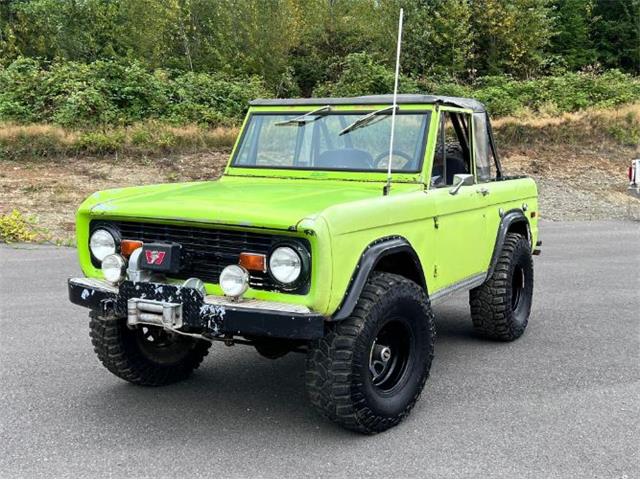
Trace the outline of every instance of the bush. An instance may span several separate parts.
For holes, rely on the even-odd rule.
[[[24,58],[20,58],[5,68],[0,67],[0,119],[7,119],[19,122],[32,122],[42,120],[41,116],[44,109],[44,101],[45,97],[42,92],[43,72],[36,60]]]
[[[62,62],[50,64],[27,58],[19,58],[4,68],[0,67],[0,121],[24,123],[52,123],[78,129],[112,128],[156,120],[175,125],[196,124],[211,126],[238,126],[252,98],[273,96],[259,76],[238,76],[231,78],[220,73],[150,71],[137,62],[111,61],[96,61],[92,63]],[[403,93],[425,93],[476,98],[485,103],[492,114],[497,116],[516,115],[522,112],[553,113],[572,112],[591,107],[608,107],[640,100],[640,79],[616,70],[599,73],[592,72],[572,73],[526,80],[516,80],[507,76],[490,76],[478,78],[473,84],[464,84],[443,78],[413,78],[401,76],[399,90]],[[329,81],[319,84],[312,93],[318,97],[371,95],[392,93],[395,72],[366,53],[354,53],[327,67]],[[84,140],[83,145],[97,145],[98,151],[110,151],[118,148],[119,138],[108,138],[108,134],[97,134]],[[292,95],[299,93],[294,84],[291,71],[286,71],[277,86],[277,94]],[[172,139],[167,137],[166,142],[170,148]]]
[[[558,76],[519,81],[504,77],[483,77],[473,86],[471,94],[487,105],[490,112],[494,115],[516,115],[526,109],[533,112],[547,112],[553,114],[565,112],[573,112],[593,107],[604,108],[640,100],[640,80],[615,70],[611,70],[602,74],[588,73],[568,73]]]
[[[38,239],[39,236],[35,229],[35,218],[31,217],[26,217],[17,210],[13,210],[10,214],[0,215],[0,242],[12,243],[13,242],[32,242]]]
[[[111,130],[109,131],[90,131],[81,133],[74,145],[75,148],[89,154],[102,154],[113,153],[122,150],[125,142],[125,135],[123,131],[119,130]]]
[[[400,80],[400,92],[405,93],[419,93],[476,98],[486,105],[491,114],[495,116],[517,115],[525,111],[550,114],[579,111],[591,107],[609,107],[640,100],[640,79],[616,70],[611,70],[601,74],[591,72],[579,73],[567,73],[557,76],[525,80],[515,80],[508,76],[490,76],[478,78],[471,86],[440,78],[414,80],[403,76]],[[394,71],[377,62],[367,53],[349,54],[342,63],[336,67],[340,72],[336,81],[320,84],[314,91],[314,96],[352,96],[391,93],[393,89]]]
[[[334,67],[341,72],[337,81],[323,83],[317,86],[313,93],[317,97],[344,97],[365,95],[388,94],[393,92],[394,84],[394,72],[381,64],[375,62],[374,58],[366,53],[354,53],[346,56],[343,62]],[[402,93],[418,93],[419,89],[415,81],[403,75],[399,82],[399,88]]]
[[[246,112],[249,100],[254,98],[271,96],[259,77],[240,77],[229,79],[218,74],[198,73],[179,73],[174,78],[166,71],[149,71],[136,62],[124,63],[120,61],[98,61],[88,64],[73,62],[62,62],[49,65],[32,59],[20,58],[4,69],[0,68],[0,120],[24,123],[35,122],[49,122],[69,127],[84,128],[107,126],[127,125],[150,119],[163,119],[178,124],[195,123],[211,125],[237,125]]]
[[[189,72],[177,77],[169,85],[170,91],[170,105],[166,114],[171,121],[178,124],[195,123],[215,125],[239,124],[247,110],[249,101],[255,98],[271,96],[264,85],[263,81],[257,76],[228,80],[217,75]]]
[[[623,145],[632,146],[640,145],[640,116],[633,112],[629,112],[625,115],[620,117],[610,118],[599,124],[604,126],[606,132],[616,141]]]

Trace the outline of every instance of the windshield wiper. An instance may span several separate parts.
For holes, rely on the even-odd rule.
[[[362,117],[361,117],[345,128],[338,134],[341,136],[359,128],[369,125],[374,120],[376,116],[380,115],[388,111],[392,111],[395,107],[390,106],[370,113]]]
[[[306,124],[306,123],[314,121],[321,118],[321,113],[329,113],[331,110],[331,106],[327,105],[292,119],[282,121],[274,123],[275,126],[281,126],[294,125],[301,126]],[[311,119],[307,118],[313,115],[317,115],[316,118]]]

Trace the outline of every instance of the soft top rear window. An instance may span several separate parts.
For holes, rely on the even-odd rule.
[[[383,112],[361,126],[341,135],[344,129],[363,117],[368,112],[330,112],[324,111],[297,121],[303,113],[251,113],[232,162],[233,167],[308,170],[385,172],[387,168],[391,122],[390,112]],[[421,170],[430,116],[430,112],[397,112],[392,161],[392,171],[400,173],[415,173]]]

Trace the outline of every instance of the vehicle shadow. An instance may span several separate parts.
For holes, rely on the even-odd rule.
[[[172,441],[190,443],[195,438],[210,439],[214,434],[242,435],[248,432],[266,436],[280,435],[284,431],[307,436],[310,430],[321,437],[351,439],[362,436],[345,431],[319,416],[310,407],[305,396],[304,380],[305,356],[293,352],[275,361],[262,358],[252,347],[244,346],[227,347],[220,343],[215,343],[204,363],[189,380],[164,387],[138,387],[119,380],[104,371],[103,384],[95,388],[87,400],[92,416],[91,421],[118,427],[132,433],[131,425],[135,425],[142,441],[148,442],[149,436],[170,430]],[[471,326],[468,310],[455,305],[441,307],[436,310],[437,325],[436,362],[464,362],[469,358],[462,354],[466,343],[476,343]]]

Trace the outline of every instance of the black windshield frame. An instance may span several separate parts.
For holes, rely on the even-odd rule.
[[[271,116],[300,115],[300,110],[285,111],[250,111],[243,126],[242,132],[233,153],[229,166],[238,169],[269,170],[335,172],[381,174],[387,170],[364,168],[323,168],[299,166],[260,165],[244,164],[238,164],[238,157],[242,146],[250,129],[251,121],[258,116]],[[415,110],[401,110],[396,112],[396,116],[409,115],[424,115],[423,123],[420,134],[420,146],[417,163],[415,169],[392,169],[391,173],[412,175],[421,173],[423,168],[433,112],[431,109],[419,109]],[[374,108],[370,110],[335,110],[321,116],[326,117],[334,115],[354,115],[363,116],[378,110]],[[301,128],[293,125],[284,126],[278,128]],[[390,112],[387,116],[391,116]]]

